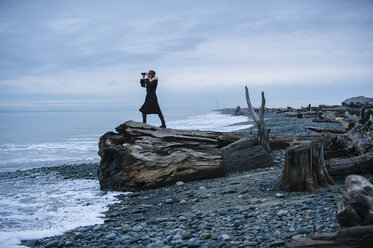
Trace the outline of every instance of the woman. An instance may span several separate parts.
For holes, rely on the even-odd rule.
[[[158,78],[154,75],[157,73],[153,70],[149,70],[149,72],[142,75],[142,80],[141,78],[140,83],[142,87],[146,87],[147,92],[144,104],[142,106],[139,111],[143,112],[142,113],[143,119],[143,123],[146,123],[147,114],[158,114],[159,117],[162,123],[161,128],[166,128],[166,126],[164,118],[159,106],[158,100],[157,99],[156,90],[158,82]],[[144,77],[147,76],[147,78]]]

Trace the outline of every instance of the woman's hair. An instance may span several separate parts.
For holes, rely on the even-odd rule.
[[[153,78],[156,74],[156,72],[154,70],[149,70],[149,73],[152,74]]]

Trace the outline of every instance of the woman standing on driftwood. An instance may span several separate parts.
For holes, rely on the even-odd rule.
[[[158,77],[156,76],[156,72],[150,69],[148,73],[142,73],[142,78],[140,81],[140,83],[142,87],[146,87],[147,92],[144,104],[142,106],[139,111],[142,111],[143,123],[146,123],[147,115],[148,114],[158,114],[159,117],[162,123],[161,128],[166,128],[164,117],[159,106],[158,99],[157,100],[156,90],[158,83]],[[147,78],[144,77],[146,76]]]

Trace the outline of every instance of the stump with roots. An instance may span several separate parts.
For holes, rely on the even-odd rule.
[[[280,190],[287,191],[302,191],[313,192],[320,187],[327,187],[335,184],[334,180],[329,175],[325,165],[323,151],[323,145],[322,140],[314,139],[309,140],[298,140],[293,142],[291,146],[286,149],[285,156],[285,164],[279,186]]]

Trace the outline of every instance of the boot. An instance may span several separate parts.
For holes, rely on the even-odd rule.
[[[166,128],[166,126],[165,121],[162,121],[162,126],[161,124],[160,128]]]
[[[161,128],[166,128],[166,126],[163,114],[161,112],[158,114],[162,124],[160,127]]]

